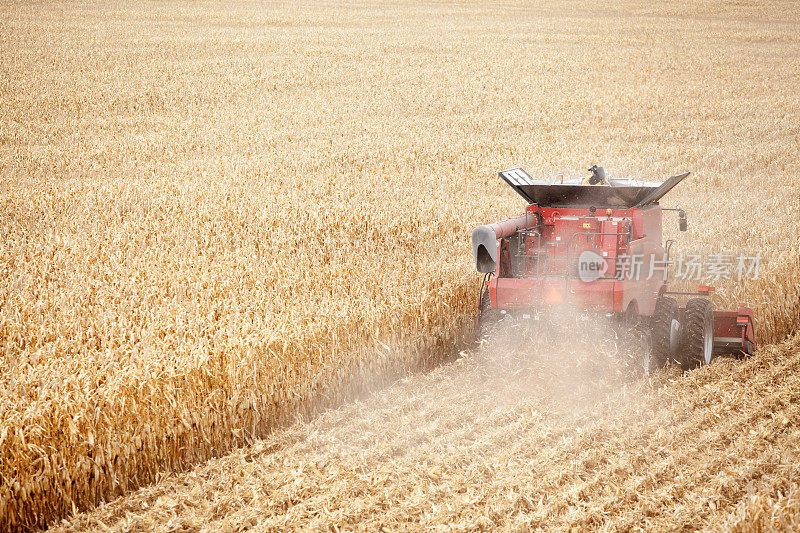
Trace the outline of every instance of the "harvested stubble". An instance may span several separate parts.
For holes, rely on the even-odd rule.
[[[373,397],[327,412],[310,423],[301,423],[220,459],[212,460],[186,474],[166,476],[157,483],[63,523],[53,531],[113,530],[120,531],[228,530],[327,530],[334,524],[343,529],[529,530],[542,527],[558,530],[693,530],[697,529],[751,531],[796,528],[799,524],[800,467],[797,460],[800,437],[800,335],[742,362],[726,359],[692,373],[664,372],[649,380],[633,380],[625,360],[597,355],[620,351],[614,343],[596,344],[589,333],[572,343],[554,336],[534,337],[531,345],[492,340],[459,361],[399,383]]]
[[[719,306],[747,299],[756,309],[763,341],[779,339],[800,323],[798,155],[800,81],[796,6],[704,3],[692,14],[671,3],[611,2],[580,12],[560,1],[541,6],[318,3],[288,6],[241,3],[131,4],[120,6],[13,3],[0,20],[0,232],[0,529],[36,526],[149,481],[160,471],[178,469],[221,452],[319,405],[351,393],[349,385],[392,376],[439,360],[457,341],[474,308],[475,277],[470,264],[467,234],[471,226],[518,212],[520,201],[498,184],[493,171],[522,162],[538,176],[598,161],[618,176],[664,177],[672,170],[694,170],[693,179],[670,197],[693,214],[691,231],[681,237],[696,251],[761,251],[768,262],[759,281],[721,286]]]

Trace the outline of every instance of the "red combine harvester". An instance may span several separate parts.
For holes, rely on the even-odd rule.
[[[686,369],[709,363],[717,353],[751,355],[756,347],[752,310],[744,306],[735,311],[714,311],[709,298],[710,287],[700,287],[697,293],[668,291],[668,270],[671,241],[662,245],[662,212],[677,211],[680,231],[687,229],[686,213],[678,208],[663,208],[657,202],[690,173],[671,177],[663,183],[609,179],[601,167],[590,168],[592,176],[583,181],[552,183],[535,180],[520,168],[499,172],[500,177],[528,202],[524,215],[474,229],[472,233],[473,254],[477,270],[485,275],[480,289],[479,324],[497,320],[536,318],[553,306],[567,306],[571,309],[600,313],[619,319],[617,323],[643,332],[648,345],[643,364],[647,372],[673,361]],[[691,296],[681,308],[675,297]]]

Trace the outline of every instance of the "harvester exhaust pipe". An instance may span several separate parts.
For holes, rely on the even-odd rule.
[[[471,238],[472,242],[473,255],[477,271],[481,273],[490,273],[495,271],[497,267],[498,257],[498,253],[497,240],[514,235],[518,230],[528,228],[529,218],[527,215],[522,215],[517,217],[487,225],[482,225],[477,227],[473,230]]]

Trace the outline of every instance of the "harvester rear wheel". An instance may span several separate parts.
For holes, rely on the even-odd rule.
[[[635,303],[630,303],[625,313],[620,316],[620,320],[618,324],[620,337],[624,339],[624,343],[632,350],[643,370],[645,375],[649,375],[653,371],[658,368],[653,359],[652,340],[652,333],[649,329],[648,324],[638,312]]]
[[[688,370],[711,362],[713,358],[713,347],[714,315],[712,306],[709,300],[702,298],[695,298],[688,301],[685,310],[682,330],[683,334],[683,341],[681,346],[680,361],[683,368]]]
[[[651,319],[651,327],[652,349],[650,360],[650,372],[666,365],[668,359],[674,359],[680,340],[679,306],[675,298],[665,297],[659,297],[656,302],[654,314]]]

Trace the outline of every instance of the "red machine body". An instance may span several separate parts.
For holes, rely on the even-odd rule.
[[[524,308],[567,303],[581,309],[603,312],[625,312],[631,305],[638,314],[652,316],[656,297],[665,290],[664,276],[657,272],[653,275],[625,276],[620,279],[616,274],[625,266],[618,263],[632,257],[642,258],[639,266],[662,266],[665,251],[661,243],[661,208],[656,204],[643,209],[610,209],[592,213],[589,209],[569,208],[550,208],[529,205],[524,216],[511,220],[523,223],[500,225],[501,244],[499,248],[500,258],[494,275],[488,285],[492,308]],[[595,281],[585,282],[572,271],[579,256],[584,250],[592,250],[602,257],[605,263],[602,274]]]
[[[653,336],[661,336],[662,352],[674,354],[680,347],[675,339],[679,332],[691,339],[684,344],[696,353],[692,358],[709,362],[713,353],[753,353],[756,345],[752,311],[746,306],[734,311],[712,311],[710,302],[695,297],[708,297],[708,292],[689,293],[668,291],[669,253],[663,243],[662,229],[663,209],[657,201],[689,173],[673,177],[662,183],[605,180],[604,173],[599,186],[582,183],[546,183],[534,180],[521,169],[500,172],[500,176],[528,202],[524,215],[474,229],[472,239],[476,268],[485,275],[481,296],[481,311],[492,309],[505,313],[546,311],[549,307],[563,305],[576,309],[653,321]],[[695,296],[680,308],[674,296]],[[679,209],[670,209],[679,212],[681,230],[686,229],[685,213]]]

